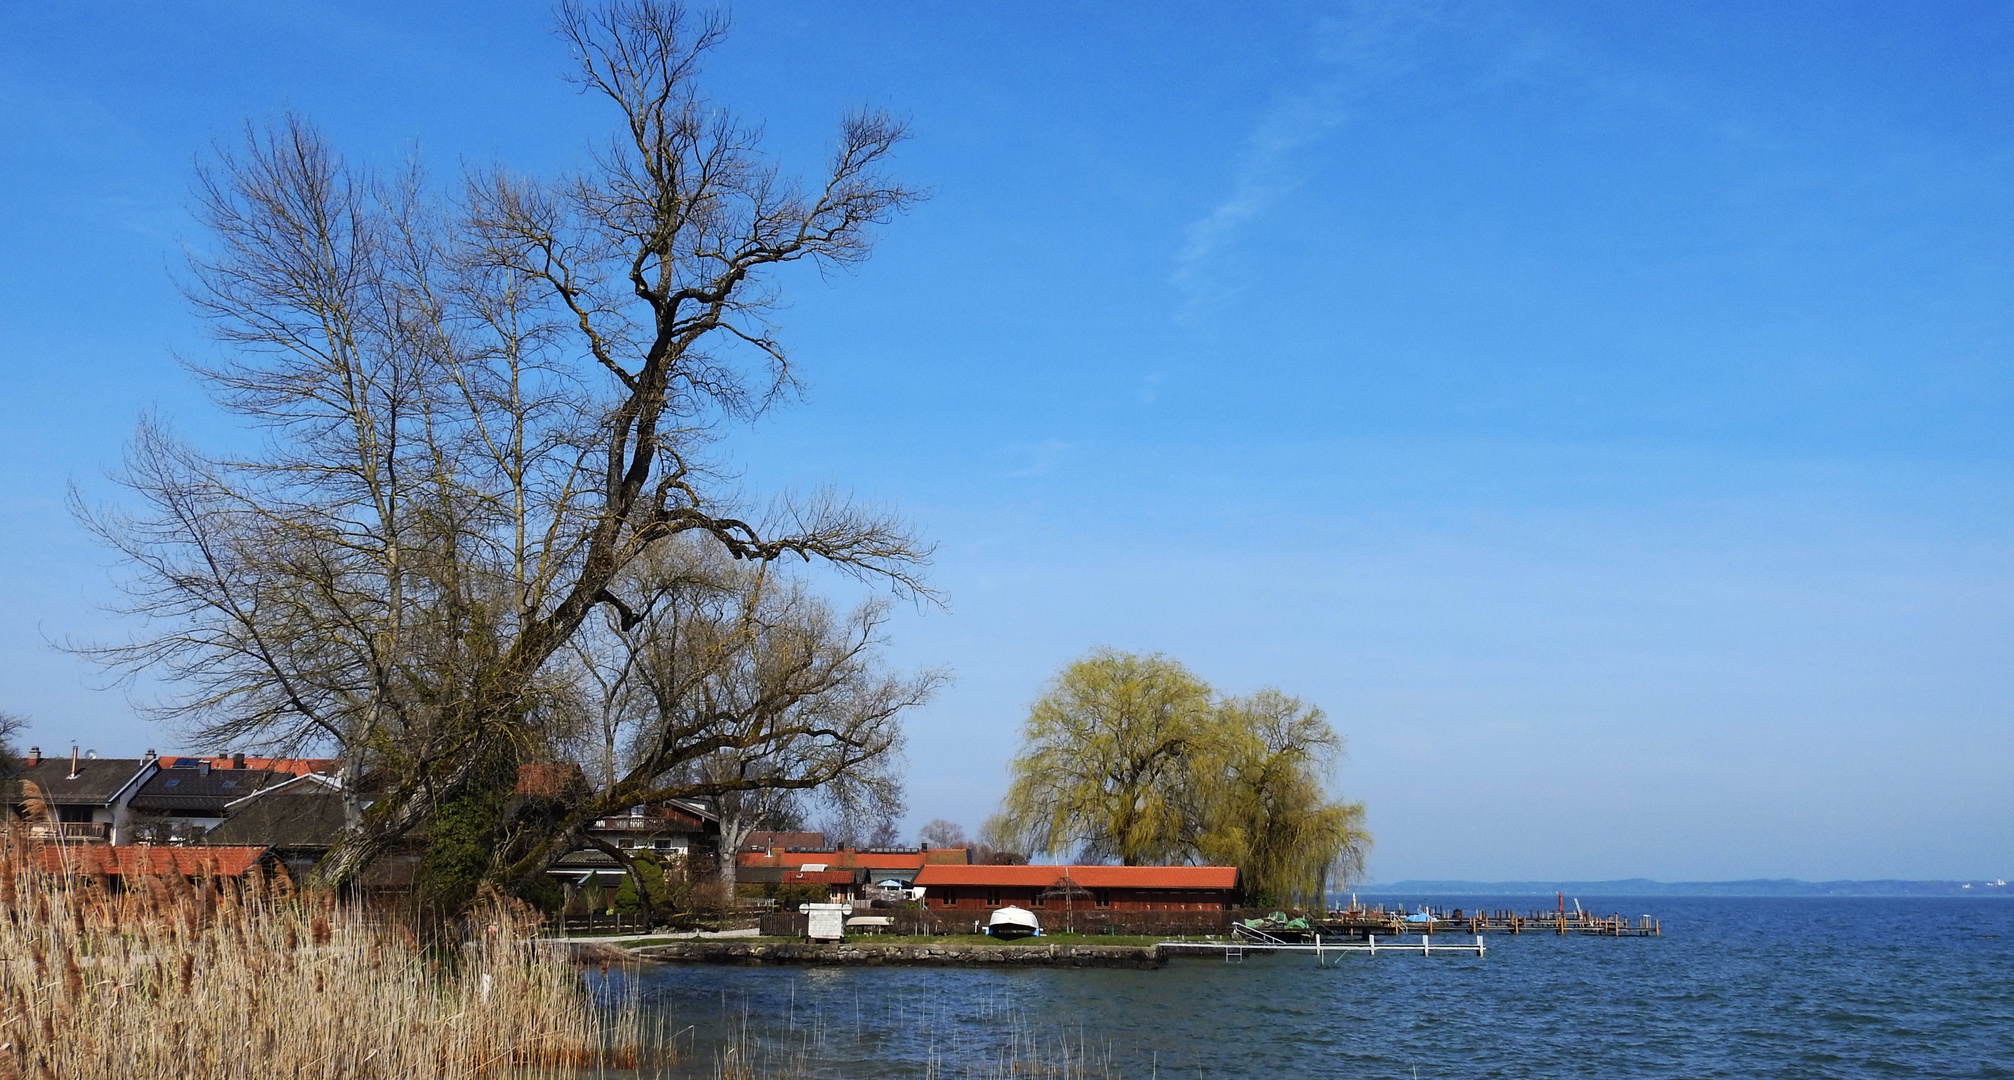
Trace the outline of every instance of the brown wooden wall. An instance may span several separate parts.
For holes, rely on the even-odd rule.
[[[1045,933],[1164,935],[1226,934],[1238,910],[1213,909],[1204,911],[1074,908],[1067,912],[1049,906],[1038,910]],[[891,906],[872,910],[871,914],[892,916],[896,922],[891,932],[900,935],[973,934],[979,932],[987,917],[984,909],[916,909]],[[802,937],[806,931],[806,917],[797,911],[765,913],[760,923],[763,936]]]
[[[1228,890],[1135,889],[1090,889],[1091,896],[1072,899],[1067,906],[1074,910],[1127,910],[1218,911],[1233,907],[1234,897]],[[986,911],[1008,905],[1020,906],[1036,912],[1065,910],[1065,902],[1061,897],[1042,897],[1043,889],[1033,887],[929,886],[925,894],[925,904],[932,911]]]

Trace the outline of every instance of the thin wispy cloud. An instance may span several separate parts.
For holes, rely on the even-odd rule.
[[[1185,297],[1181,317],[1193,320],[1241,291],[1237,274],[1223,272],[1225,256],[1250,223],[1273,210],[1306,181],[1310,172],[1304,151],[1325,141],[1347,119],[1350,103],[1367,89],[1391,79],[1410,66],[1409,45],[1420,27],[1434,20],[1436,5],[1417,3],[1381,3],[1365,1],[1350,5],[1346,12],[1321,20],[1315,28],[1316,55],[1324,71],[1308,84],[1285,92],[1254,129],[1237,160],[1229,194],[1187,229],[1185,241],[1176,254],[1172,280]]]

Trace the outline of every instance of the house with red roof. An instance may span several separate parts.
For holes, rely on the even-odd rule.
[[[221,758],[195,757],[161,758],[161,767],[152,773],[128,802],[132,841],[159,844],[204,843],[209,830],[222,824],[231,813],[231,807],[250,796],[294,782],[305,776],[323,775],[260,767],[277,759],[249,759],[241,754]]]
[[[919,870],[912,884],[925,889],[924,904],[931,911],[983,911],[1013,904],[1034,911],[1065,908],[1140,911],[1225,911],[1238,903],[1238,869],[1231,866],[926,865]]]
[[[590,838],[634,857],[649,852],[663,862],[684,863],[689,869],[712,859],[719,845],[719,817],[709,799],[674,798],[635,806],[588,823],[584,830]],[[515,817],[527,814],[551,816],[592,796],[593,786],[577,763],[521,764],[508,815]],[[585,845],[561,857],[546,872],[570,888],[596,883],[614,888],[628,875],[622,863],[601,846]]]
[[[765,853],[769,848],[826,851],[831,850],[824,833],[816,831],[793,831],[757,830],[749,833],[738,850],[738,853]]]
[[[858,848],[842,845],[826,849],[774,847],[753,852],[744,848],[738,857],[738,864],[742,869],[759,868],[795,869],[810,864],[820,864],[833,869],[864,868],[872,871],[909,872],[902,875],[905,879],[927,865],[965,865],[970,857],[965,847],[931,847]]]
[[[260,757],[237,753],[210,755],[189,754],[165,755],[162,764],[164,768],[195,768],[206,763],[213,770],[240,769],[263,770],[297,776],[316,774],[333,775],[340,766],[340,760],[332,758],[277,757]]]
[[[925,867],[936,865],[965,865],[970,855],[964,847],[860,848],[842,845],[827,849],[786,848],[777,846],[755,851],[744,849],[737,855],[737,891],[756,894],[768,886],[817,882],[834,885],[834,895],[857,896],[861,888],[893,881],[899,887],[909,885]],[[813,878],[800,876],[807,872],[824,876]],[[842,879],[851,883],[851,887],[841,888]]]

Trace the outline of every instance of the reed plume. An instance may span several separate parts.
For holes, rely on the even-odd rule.
[[[403,924],[296,888],[284,877],[231,879],[208,873],[191,882],[165,861],[166,873],[112,879],[69,873],[16,821],[0,828],[0,1079],[118,1077],[136,1080],[270,1080],[271,1076],[367,1080],[504,1080],[655,1067],[668,1051],[635,999],[599,1006],[569,959],[540,945],[536,917],[512,902],[491,896],[472,920],[475,939],[456,946],[424,945]]]

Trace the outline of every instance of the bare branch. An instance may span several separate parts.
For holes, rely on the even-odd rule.
[[[824,494],[756,519],[739,508],[705,453],[728,429],[774,405],[796,386],[787,352],[770,323],[784,265],[848,266],[867,256],[873,231],[920,197],[882,173],[904,130],[884,115],[847,115],[822,176],[799,184],[762,153],[758,129],[708,102],[696,83],[702,60],[727,31],[724,19],[655,0],[619,0],[592,8],[568,0],[558,30],[579,64],[579,85],[616,107],[614,131],[577,173],[551,180],[472,170],[448,197],[414,164],[386,173],[350,164],[302,117],[248,130],[197,174],[196,205],[209,239],[190,254],[183,292],[213,330],[221,355],[193,369],[219,404],[265,435],[257,452],[213,456],[178,443],[156,423],[142,423],[121,477],[139,505],[126,511],[76,511],[131,567],[124,604],[140,627],[130,642],[81,648],[116,672],[162,675],[177,689],[157,713],[211,737],[323,747],[344,758],[351,826],[321,872],[346,881],[463,786],[488,747],[539,744],[579,725],[585,696],[565,669],[600,607],[619,638],[662,626],[667,594],[634,594],[634,569],[666,545],[701,544],[742,565],[813,559],[923,600],[929,549],[899,520]],[[763,695],[678,707],[695,730],[669,730],[638,791],[689,761],[784,739],[829,744],[848,769],[888,750],[848,722],[804,719],[841,687],[864,716],[894,715],[906,694],[890,687],[879,700],[837,674],[860,657],[827,643],[805,654],[803,670],[744,665]],[[604,687],[621,700],[646,679],[632,673]],[[367,780],[381,790],[366,814],[359,791]],[[724,658],[748,652],[724,639],[714,645]],[[750,640],[782,642],[772,627]]]

